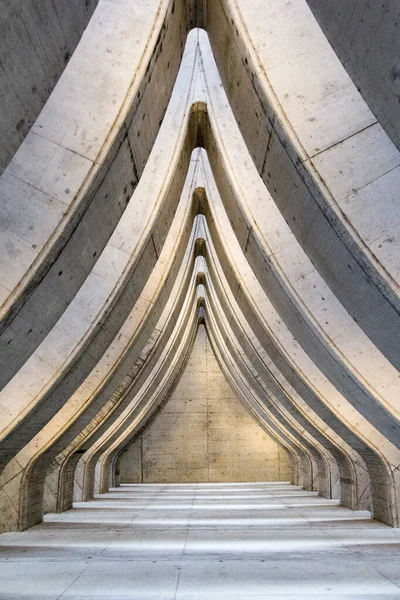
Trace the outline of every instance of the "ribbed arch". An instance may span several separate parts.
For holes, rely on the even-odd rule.
[[[119,453],[147,427],[170,397],[185,368],[199,323],[204,324],[222,372],[249,413],[292,457],[296,482],[355,509],[371,508],[374,517],[399,527],[400,501],[399,314],[397,244],[375,243],[387,234],[394,243],[397,224],[387,223],[386,213],[395,214],[393,187],[400,159],[322,35],[304,0],[291,4],[275,23],[273,0],[265,2],[257,24],[254,19],[255,1],[152,0],[141,24],[132,0],[122,0],[124,11],[115,15],[115,30],[126,31],[125,18],[132,24],[127,50],[116,62],[106,56],[103,75],[110,87],[103,99],[94,85],[96,72],[82,84],[82,121],[66,89],[79,78],[80,56],[105,53],[94,32],[104,10],[101,0],[87,32],[31,132],[0,179],[0,198],[10,226],[4,236],[4,248],[19,242],[20,250],[7,256],[1,281],[0,370],[2,429],[0,440],[0,504],[4,529],[24,529],[40,521],[45,511],[61,511],[108,488]],[[288,32],[295,13],[309,33],[301,42],[306,57],[318,38],[322,54],[313,57],[316,81],[325,82],[317,65],[335,74],[338,87],[322,99],[293,76],[290,46],[279,32]],[[358,195],[381,224],[370,236]],[[319,121],[327,111],[338,126],[321,129]],[[262,35],[268,26],[284,59]],[[353,120],[342,117],[352,109]]]

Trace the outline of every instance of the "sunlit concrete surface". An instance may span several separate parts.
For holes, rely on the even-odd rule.
[[[58,515],[46,515],[44,523],[22,533],[8,533],[0,536],[0,600],[106,600],[147,599],[179,600],[200,598],[238,600],[286,598],[353,599],[368,598],[375,600],[400,598],[400,531],[370,519],[369,512],[351,511],[339,506],[337,500],[326,500],[289,483],[270,483],[182,484],[143,484],[122,486],[85,503],[77,503],[73,509]]]
[[[41,91],[36,85],[37,65],[44,63],[62,31],[48,37],[39,24],[52,31],[54,19],[31,20],[33,0],[0,0],[0,33],[7,28],[6,45],[0,44],[0,65],[6,69],[6,95],[0,82],[0,97],[9,107],[15,94],[28,104],[34,86],[43,99],[53,90],[36,121],[13,112],[6,119],[19,145],[0,178],[0,531],[23,531],[41,522],[44,514],[70,510],[73,501],[89,500],[119,483],[287,480],[349,509],[370,510],[375,520],[400,528],[400,204],[400,153],[389,125],[397,125],[399,66],[383,59],[400,45],[400,30],[389,0],[361,12],[368,0],[341,0],[322,3],[337,6],[328,19],[348,24],[336,46],[344,46],[347,30],[356,45],[377,33],[365,56],[371,74],[378,68],[383,77],[372,77],[374,97],[386,99],[379,115],[361,78],[340,61],[305,0],[100,0],[90,20],[86,0],[78,0],[87,19],[65,7],[63,26],[73,21],[77,46],[69,60],[60,55],[65,68],[57,83],[42,77]],[[272,510],[253,522],[247,503],[242,503],[230,525],[263,532],[263,526],[282,526]],[[222,378],[202,351],[197,356],[198,382],[192,370],[184,376],[197,333],[203,327]],[[153,438],[131,454],[129,449],[156,418],[161,428],[157,453]],[[209,515],[204,507],[195,524],[213,528],[224,515],[225,503]],[[127,462],[131,471],[156,460],[159,475],[128,477]],[[42,53],[28,61],[17,50],[26,37]],[[179,410],[163,409],[180,385]],[[32,72],[27,81],[13,61],[18,58]],[[182,504],[170,518],[189,519]],[[241,409],[254,421],[245,434]],[[358,73],[365,64],[357,49],[354,64]],[[42,0],[40,14],[47,16],[44,6],[69,2]],[[382,33],[394,43],[381,53]],[[259,441],[258,463],[248,448]],[[160,507],[157,526],[167,519]],[[185,463],[185,476],[174,466]],[[0,117],[0,143],[5,134]]]

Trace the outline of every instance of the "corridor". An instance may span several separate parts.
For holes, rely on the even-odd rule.
[[[224,600],[278,599],[295,600],[304,598],[333,599],[400,599],[400,531],[370,519],[368,512],[353,512],[339,506],[337,501],[325,499],[287,483],[244,483],[224,484],[205,483],[201,484],[142,484],[121,486],[86,503],[77,503],[73,509],[61,514],[46,515],[44,522],[22,533],[8,533],[0,536],[0,600],[189,600],[195,599]]]

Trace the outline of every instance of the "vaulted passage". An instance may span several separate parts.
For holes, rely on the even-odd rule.
[[[204,325],[200,325],[188,363],[176,388],[167,403],[144,433],[120,455],[119,472],[120,481],[124,483],[143,482],[196,482],[275,481],[291,481],[293,476],[289,454],[264,432],[240,403],[223,375],[210,345]]]
[[[368,513],[352,511],[339,506],[337,501],[324,499],[288,483],[144,484],[122,486],[60,515],[49,515],[44,523],[21,534],[6,534],[0,538],[1,599],[92,600],[192,600],[196,599],[229,600],[304,600],[308,598],[352,600],[362,598],[374,600],[393,600],[400,597],[400,531],[370,520]]]
[[[0,535],[0,600],[195,598],[227,599],[276,598],[400,599],[400,582],[393,566],[400,550],[400,3],[391,0],[29,0],[0,0]]]

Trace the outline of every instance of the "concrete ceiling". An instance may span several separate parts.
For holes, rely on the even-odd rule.
[[[85,500],[93,497],[95,468],[100,472],[101,490],[107,489],[116,457],[168,400],[185,367],[199,323],[204,324],[221,369],[237,395],[258,422],[292,457],[296,483],[338,499],[350,509],[371,509],[375,518],[399,527],[400,451],[399,185],[400,154],[346,72],[304,0],[216,0],[205,3],[180,0],[100,0],[81,40],[31,129],[0,177],[1,247],[0,412],[0,508],[3,530],[24,529],[41,521],[44,510],[61,511],[71,506],[73,498]]]

